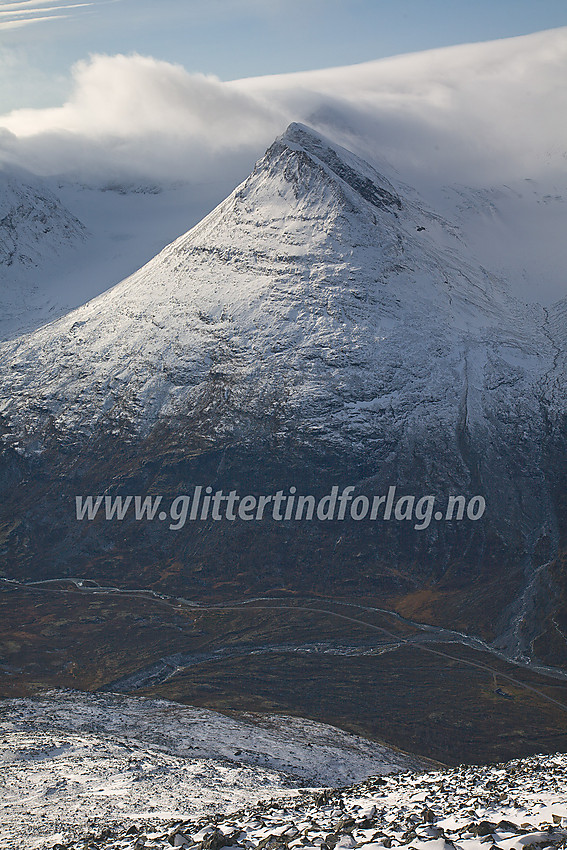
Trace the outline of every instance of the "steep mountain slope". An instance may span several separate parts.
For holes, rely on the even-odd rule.
[[[122,563],[126,579],[147,569],[147,580],[158,581],[168,563],[168,580],[195,592],[203,583],[193,570],[205,563],[210,586],[230,578],[231,588],[313,587],[322,566],[330,586],[383,593],[405,592],[447,578],[459,587],[498,582],[493,608],[483,613],[516,651],[529,647],[533,602],[558,542],[557,487],[563,461],[564,372],[561,311],[516,302],[503,282],[476,263],[457,229],[401,192],[364,161],[297,123],[272,145],[249,178],[210,215],[119,286],[54,323],[2,347],[2,358],[9,366],[0,381],[4,434],[4,516],[19,516],[5,536],[11,573],[56,575],[79,564],[97,575]],[[78,493],[189,492],[190,483],[263,494],[295,485],[300,493],[327,492],[331,484],[358,485],[360,492],[383,493],[393,484],[403,493],[482,495],[489,506],[482,522],[441,523],[418,532],[410,523],[329,525],[257,523],[228,531],[226,523],[186,526],[180,534],[135,523],[78,525],[71,512]],[[501,608],[516,596],[519,607],[502,615]]]

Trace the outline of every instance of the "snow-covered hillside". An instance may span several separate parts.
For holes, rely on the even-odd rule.
[[[45,278],[59,273],[61,266],[88,241],[88,232],[82,222],[69,211],[44,181],[20,169],[8,168],[0,171],[0,337],[14,329],[32,326],[39,315],[44,322],[49,320],[50,310],[53,305]]]
[[[9,700],[0,703],[0,791],[0,847],[12,849],[53,845],[57,833],[73,833],[125,820],[167,822],[174,818],[195,817],[240,808],[272,795],[296,796],[299,786],[344,785],[373,775],[420,768],[419,760],[326,725],[291,717],[245,715],[234,718],[169,702],[73,692],[49,692],[33,699]]]
[[[95,694],[65,691],[50,691],[33,699],[7,700],[0,704],[0,716],[3,729],[24,734],[29,731],[105,734],[156,747],[176,756],[234,761],[242,765],[276,771],[308,784],[345,784],[373,774],[420,767],[419,760],[329,726],[304,719],[271,715],[245,715],[230,717],[205,709],[193,708],[162,700],[154,700],[110,694]]]
[[[8,278],[8,272],[17,279],[22,270],[46,262],[63,253],[69,246],[85,237],[85,227],[61,203],[46,185],[30,174],[26,175],[18,170],[2,170],[0,174],[0,264],[4,286]]]

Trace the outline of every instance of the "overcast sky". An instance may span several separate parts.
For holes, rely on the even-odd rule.
[[[435,47],[521,35],[567,25],[567,3],[563,0],[371,0],[0,0],[0,113],[27,106],[61,105],[72,88],[71,66],[93,53],[113,54],[134,52],[183,65],[188,71],[214,74],[223,80],[344,65]]]

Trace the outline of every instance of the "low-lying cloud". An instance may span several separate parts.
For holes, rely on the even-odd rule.
[[[346,68],[224,83],[212,76],[188,73],[183,67],[140,55],[93,56],[73,67],[73,94],[63,106],[45,109],[21,109],[0,117],[0,161],[16,163],[43,175],[67,175],[91,182],[121,179],[186,180],[202,183],[241,179],[264,148],[294,119],[308,123],[369,157],[387,162],[407,180],[432,175],[439,180],[477,181],[532,175],[540,169],[560,162],[564,152],[564,116],[567,112],[567,94],[563,83],[567,69],[567,28],[521,38],[433,51]]]
[[[44,175],[67,174],[86,180],[127,179],[139,177],[152,180],[181,179],[200,181],[218,178],[223,162],[230,168],[230,162],[253,158],[255,151],[284,128],[285,122],[281,112],[211,76],[189,73],[180,66],[137,55],[95,56],[73,67],[74,91],[62,107],[18,110],[0,118],[0,157]]]

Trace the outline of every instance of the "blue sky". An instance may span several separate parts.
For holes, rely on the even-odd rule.
[[[343,65],[436,47],[522,35],[567,24],[566,0],[442,0],[0,0],[0,113],[17,107],[58,105],[71,89],[70,67],[92,53],[137,53],[182,64],[187,70],[217,74],[222,80]]]

